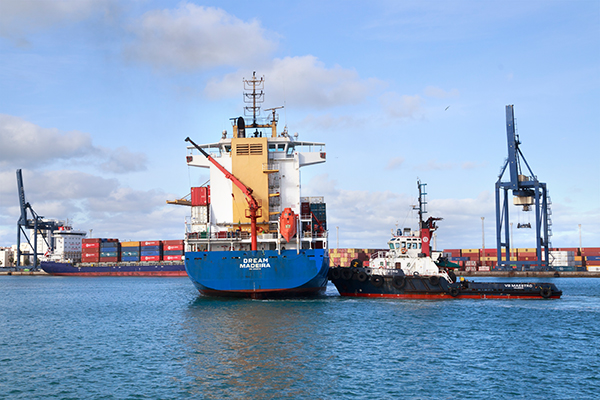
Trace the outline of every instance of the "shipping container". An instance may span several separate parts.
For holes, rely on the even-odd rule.
[[[144,248],[143,247],[139,254],[142,256],[160,256],[162,253],[162,251],[158,250],[144,250]]]
[[[184,249],[184,245],[182,244],[180,245],[163,245],[163,250],[166,251],[172,251],[179,250],[183,251]]]
[[[99,254],[100,252],[100,248],[98,247],[96,248],[86,248],[82,249],[82,253],[91,254]]]
[[[138,241],[127,241],[125,242],[121,242],[121,247],[138,247],[140,246],[140,242]]]
[[[184,240],[164,240],[163,242],[162,240],[163,246],[170,245],[182,245],[184,244]]]
[[[191,187],[191,202],[192,207],[199,206],[207,206],[210,202],[210,185],[205,187]]]
[[[182,255],[164,255],[163,258],[164,261],[179,261],[183,259],[185,257]]]
[[[122,256],[121,258],[123,262],[139,262],[140,260],[140,256],[138,255],[131,255],[127,256],[123,255]]]
[[[142,261],[160,261],[161,256],[141,256],[140,259]]]
[[[140,242],[141,246],[160,246],[162,242],[159,240],[154,240],[152,241],[144,241]]]
[[[101,239],[99,238],[83,238],[82,241],[82,243],[100,243]]]
[[[100,247],[100,242],[98,241],[99,242],[94,242],[88,243],[82,242],[82,249],[93,248],[95,249]]]
[[[111,257],[100,257],[99,262],[119,262],[119,258],[118,256],[115,256]]]

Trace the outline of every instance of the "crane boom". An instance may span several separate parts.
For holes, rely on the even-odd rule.
[[[194,142],[193,140],[188,137],[184,140],[190,143],[197,149],[218,169],[224,174],[227,179],[231,180],[233,184],[240,189],[245,196],[248,203],[250,212],[251,228],[252,251],[257,250],[257,211],[260,207],[257,201],[252,194],[253,190],[248,187],[221,165],[211,156]]]

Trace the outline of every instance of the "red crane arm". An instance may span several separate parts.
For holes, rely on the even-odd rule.
[[[258,203],[252,194],[253,190],[245,185],[237,178],[222,166],[211,156],[201,148],[194,142],[188,137],[184,140],[190,143],[194,146],[214,165],[224,174],[226,178],[232,181],[243,193],[246,197],[246,199],[251,209],[257,210],[259,207]]]

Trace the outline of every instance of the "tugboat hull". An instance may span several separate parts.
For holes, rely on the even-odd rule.
[[[341,296],[385,298],[430,299],[474,298],[479,299],[556,299],[561,297],[562,291],[558,290],[554,284],[550,283],[473,282],[469,281],[450,283],[445,279],[435,276],[414,276],[392,275],[385,276],[367,273],[363,268],[342,268],[330,269],[330,279],[334,284]]]

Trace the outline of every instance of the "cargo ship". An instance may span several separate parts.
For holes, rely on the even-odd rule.
[[[463,279],[457,280],[454,270],[459,267],[447,259],[442,252],[432,250],[431,241],[433,232],[437,229],[436,222],[442,219],[431,217],[424,221],[426,200],[425,185],[418,181],[419,197],[418,213],[419,229],[414,231],[409,228],[397,231],[388,242],[389,250],[376,252],[372,254],[366,265],[361,259],[355,259],[347,266],[338,266],[330,269],[329,277],[336,287],[341,296],[388,298],[427,299],[462,298],[507,299],[541,299],[560,298],[562,293],[553,283],[495,282],[475,282]]]
[[[280,133],[277,129],[279,107],[268,109],[267,117],[261,117],[261,104],[264,100],[264,77],[259,79],[254,72],[252,79],[244,80],[244,116],[232,118],[232,132],[223,131],[218,142],[199,145],[189,138],[187,166],[209,169],[210,179],[208,183],[191,189],[191,221],[186,226],[185,268],[193,283],[202,295],[261,298],[307,296],[324,292],[328,281],[329,258],[327,246],[326,205],[322,197],[301,197],[300,168],[326,162],[325,144],[298,140],[298,134],[290,135],[285,127]]]
[[[121,242],[117,239],[85,238],[86,232],[73,230],[67,226],[52,233],[51,243],[40,263],[40,268],[48,274],[62,276],[187,276],[183,260],[184,248],[184,240]]]

